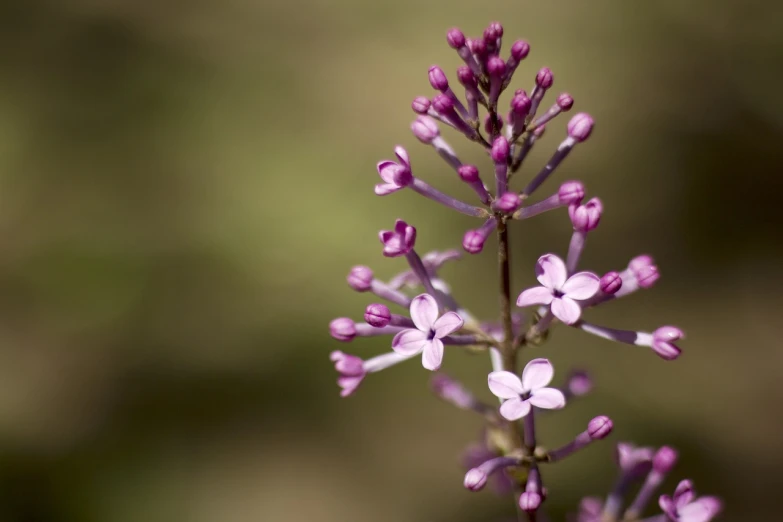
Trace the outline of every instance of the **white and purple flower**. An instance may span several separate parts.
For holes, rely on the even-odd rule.
[[[564,323],[569,325],[577,322],[581,316],[581,306],[576,302],[591,298],[599,291],[600,281],[598,276],[590,272],[579,272],[569,277],[564,262],[557,256],[553,254],[547,254],[540,257],[536,265],[537,280],[543,285],[524,290],[517,299],[517,306],[523,307],[533,305],[548,305],[553,315]]]
[[[454,312],[447,312],[439,317],[438,306],[436,300],[428,294],[421,294],[413,299],[410,306],[410,316],[417,329],[407,329],[396,334],[392,342],[392,349],[401,355],[410,356],[422,353],[422,364],[424,368],[434,371],[440,368],[443,359],[444,345],[441,339],[458,330],[463,326],[463,319]]]
[[[547,359],[539,358],[530,361],[524,368],[521,379],[513,373],[508,371],[498,371],[490,373],[488,377],[489,388],[493,394],[504,400],[500,408],[500,414],[508,420],[514,421],[524,417],[528,414],[533,406],[545,409],[558,409],[565,406],[566,399],[562,392],[555,388],[546,387],[552,380],[554,373],[554,368]]]
[[[679,483],[676,489],[673,496],[663,495],[659,497],[659,505],[669,519],[675,522],[708,522],[720,512],[722,507],[721,501],[717,497],[707,496],[696,498],[691,480],[684,480]]]

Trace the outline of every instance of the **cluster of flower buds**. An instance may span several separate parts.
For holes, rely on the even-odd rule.
[[[451,287],[438,276],[443,263],[460,257],[459,251],[433,252],[422,256],[416,251],[417,229],[401,219],[379,235],[384,257],[404,257],[408,267],[388,281],[377,280],[369,267],[355,266],[346,279],[354,291],[369,292],[383,301],[368,304],[361,323],[345,317],[331,321],[330,331],[333,338],[347,343],[358,336],[390,336],[389,351],[366,360],[338,351],[331,353],[343,397],[355,392],[367,374],[377,372],[420,355],[423,368],[434,372],[442,368],[446,348],[488,352],[493,370],[488,376],[488,390],[499,399],[500,408],[483,403],[465,387],[441,373],[435,373],[432,388],[440,398],[462,409],[478,412],[486,419],[485,441],[472,451],[464,484],[469,490],[480,491],[494,474],[502,485],[515,492],[518,509],[534,517],[547,497],[540,467],[559,461],[612,433],[613,421],[602,415],[589,420],[585,430],[561,447],[548,451],[536,442],[535,413],[565,408],[567,402],[590,391],[593,383],[584,371],[571,372],[562,388],[550,387],[555,371],[548,359],[534,358],[517,375],[517,354],[525,354],[525,348],[545,342],[549,329],[560,323],[612,341],[649,348],[664,360],[675,360],[681,352],[676,342],[685,336],[676,326],[662,326],[650,332],[615,329],[587,322],[582,316],[587,309],[653,286],[660,276],[656,264],[648,254],[633,258],[625,269],[600,275],[576,270],[589,233],[596,231],[605,208],[600,198],[585,199],[585,186],[579,181],[565,181],[552,194],[536,202],[529,201],[577,145],[591,136],[594,121],[587,113],[578,113],[565,124],[566,134],[546,164],[517,189],[511,189],[512,177],[519,171],[528,153],[560,113],[569,111],[575,102],[568,93],[559,94],[550,109],[539,111],[546,94],[553,86],[553,72],[545,67],[536,73],[530,94],[521,88],[511,94],[508,113],[500,114],[500,98],[531,49],[525,40],[512,43],[508,58],[501,57],[503,26],[492,22],[479,38],[468,38],[457,28],[447,32],[447,40],[463,63],[456,72],[460,90],[439,66],[432,66],[427,75],[436,95],[416,97],[411,106],[417,115],[410,128],[419,141],[431,147],[475,194],[477,202],[462,201],[437,190],[414,173],[409,152],[399,145],[394,150],[396,160],[381,160],[376,167],[382,182],[375,186],[375,193],[382,197],[406,188],[457,212],[478,218],[483,222],[463,235],[462,248],[471,255],[481,253],[492,232],[497,232],[501,286],[501,321],[482,323],[455,300]],[[522,290],[515,301],[518,308],[533,308],[522,315],[512,311],[507,232],[509,224],[564,207],[573,231],[565,260],[550,252],[539,257],[534,270],[540,285]],[[603,503],[585,499],[578,521],[620,521],[620,497],[631,478],[647,475],[643,488],[624,516],[636,519],[677,456],[667,447],[654,453],[622,447],[618,451],[622,475],[621,486]],[[672,498],[661,497],[662,516],[674,521],[707,522],[720,506],[711,496],[696,500],[685,481]],[[491,183],[486,183],[477,166],[464,163],[439,131],[445,125],[484,149],[491,162]],[[640,464],[649,455],[648,464]]]

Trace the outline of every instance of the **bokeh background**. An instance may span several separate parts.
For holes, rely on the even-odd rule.
[[[727,521],[780,520],[783,455],[780,240],[781,220],[783,5],[776,1],[453,1],[28,0],[0,4],[0,520],[4,522],[310,521],[459,522],[500,520],[514,513],[509,499],[463,491],[459,452],[479,436],[480,420],[441,403],[427,392],[427,372],[414,362],[370,377],[355,396],[340,400],[328,354],[338,348],[368,356],[388,350],[388,339],[359,340],[346,347],[328,337],[328,320],[346,314],[358,319],[371,297],[351,292],[343,280],[351,264],[369,264],[383,278],[403,269],[403,260],[382,258],[375,234],[401,216],[419,227],[419,250],[458,248],[463,232],[477,223],[406,192],[375,198],[375,164],[398,143],[409,147],[416,174],[447,192],[471,196],[433,152],[410,135],[410,99],[431,92],[425,72],[435,62],[452,74],[460,61],[445,42],[445,30],[456,24],[475,36],[492,20],[503,21],[508,41],[524,36],[533,47],[512,85],[529,89],[536,70],[546,64],[555,72],[555,93],[566,89],[598,122],[593,136],[567,159],[554,180],[579,177],[606,205],[602,225],[589,239],[583,265],[599,272],[621,267],[638,252],[653,252],[664,276],[655,288],[588,314],[594,322],[644,330],[671,323],[688,331],[682,358],[668,364],[646,350],[616,345],[561,327],[546,345],[524,355],[551,357],[562,377],[569,367],[589,367],[597,383],[594,393],[541,423],[543,444],[565,443],[597,413],[615,418],[615,440],[676,445],[683,453],[673,478],[692,477],[698,489],[725,497]],[[561,520],[583,494],[604,494],[613,483],[612,442],[605,442],[545,472],[552,520]],[[562,210],[518,225],[512,231],[515,290],[533,283],[533,262],[543,252],[565,253],[570,231]],[[460,301],[485,318],[497,314],[492,245],[482,254],[443,269]],[[444,368],[486,395],[487,357],[449,352]],[[522,172],[529,176],[551,154],[564,132],[566,118],[553,123]],[[463,159],[490,168],[480,149],[447,133]]]

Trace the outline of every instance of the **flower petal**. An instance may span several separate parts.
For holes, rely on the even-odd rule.
[[[561,289],[564,294],[573,299],[579,300],[583,300],[591,298],[599,291],[600,285],[600,278],[596,275],[590,272],[580,272],[570,276]]]
[[[535,407],[546,409],[558,409],[564,407],[566,402],[564,394],[560,390],[553,388],[540,388],[532,391],[531,396],[528,400]]]
[[[390,160],[381,160],[376,164],[376,169],[381,178],[388,183],[390,183],[391,179],[389,175],[384,175],[384,171],[385,171],[390,167],[396,165],[396,163]]]
[[[545,387],[551,382],[554,374],[554,369],[550,361],[544,358],[538,358],[532,360],[527,363],[523,371],[521,380],[522,386],[525,391],[529,391]]]
[[[554,315],[564,323],[569,325],[577,322],[581,316],[581,307],[573,299],[563,296],[565,297],[552,299],[551,310]]]
[[[721,509],[722,505],[720,500],[715,497],[701,497],[696,500],[679,509],[678,510],[679,522],[707,522],[713,518]]]
[[[524,290],[519,296],[516,303],[518,307],[523,307],[533,305],[548,305],[552,302],[553,298],[552,290],[544,286],[537,286]]]
[[[519,397],[524,391],[522,384],[518,376],[511,372],[507,371],[495,371],[488,374],[488,385],[491,392],[496,396],[503,399],[509,399]]]
[[[413,329],[406,329],[396,334],[392,341],[392,349],[399,354],[411,356],[421,352],[427,342],[427,333]]]
[[[374,190],[375,194],[381,196],[387,195],[402,189],[404,187],[401,187],[392,183],[386,183],[382,184],[376,184]]]
[[[551,289],[559,289],[565,282],[567,278],[567,271],[564,262],[557,256],[553,254],[547,254],[540,257],[536,265],[536,273],[538,281],[544,286]]]
[[[395,154],[398,158],[402,164],[408,167],[410,166],[410,162],[409,157],[407,151],[403,147],[398,145],[394,150]]]
[[[693,483],[689,480],[682,480],[678,485],[674,492],[673,499],[675,505],[678,510],[688,504],[694,499],[695,495],[693,488]]]
[[[428,294],[421,294],[413,299],[410,306],[410,312],[411,318],[416,326],[420,330],[429,333],[438,317],[438,306],[436,300]]]
[[[525,401],[518,397],[516,397],[505,401],[500,407],[499,410],[500,414],[507,420],[514,421],[524,417],[530,412],[531,406],[528,401]]]
[[[432,327],[435,332],[435,338],[442,338],[460,329],[464,323],[463,319],[455,312],[449,311],[435,321]]]
[[[676,520],[676,510],[673,499],[668,495],[661,495],[659,498],[659,505],[663,512],[671,518],[671,519]]]
[[[423,349],[422,364],[424,368],[433,371],[437,370],[441,367],[444,351],[444,346],[441,340],[436,338],[426,342]]]

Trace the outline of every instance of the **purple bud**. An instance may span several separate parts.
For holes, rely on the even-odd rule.
[[[642,288],[651,288],[657,281],[660,277],[657,266],[647,266],[637,271],[635,274],[638,284]]]
[[[619,291],[622,285],[622,278],[619,273],[614,271],[610,271],[603,276],[599,281],[600,289],[604,294],[613,295]]]
[[[387,326],[391,319],[391,313],[388,307],[379,303],[374,303],[367,306],[365,311],[364,318],[367,323],[374,327],[379,328]]]
[[[429,145],[433,140],[439,136],[439,130],[436,122],[431,118],[427,116],[418,116],[411,125],[411,129],[415,136],[422,142]]]
[[[569,376],[567,383],[567,387],[568,391],[571,395],[576,397],[583,396],[590,392],[593,386],[592,380],[586,372],[582,371],[574,371]]]
[[[450,112],[454,107],[454,103],[452,99],[446,95],[442,94],[438,94],[433,98],[432,103],[433,108],[440,114],[446,114]]]
[[[446,91],[449,87],[448,81],[446,76],[443,70],[437,65],[434,65],[429,68],[429,72],[428,74],[430,83],[434,89],[438,90],[442,92]]]
[[[603,209],[602,204],[599,198],[593,198],[583,205],[573,205],[569,206],[569,217],[571,218],[572,224],[575,230],[583,232],[588,232],[594,230],[600,222],[601,216]]]
[[[472,183],[476,182],[480,180],[478,168],[472,165],[464,164],[458,168],[458,174],[462,180],[468,183]]]
[[[507,192],[493,202],[492,207],[495,210],[506,213],[514,213],[521,205],[522,201],[520,196],[515,192]]]
[[[477,38],[468,40],[468,45],[471,51],[475,54],[479,55],[483,55],[486,53],[487,47],[485,40],[482,38]]]
[[[529,54],[530,48],[529,44],[523,40],[518,40],[511,46],[511,55],[516,61],[520,61],[524,59]]]
[[[598,440],[606,438],[613,430],[613,422],[608,416],[597,416],[588,423],[588,434],[592,440]]]
[[[651,266],[655,266],[655,261],[651,256],[646,254],[642,254],[634,258],[629,262],[628,267],[631,271],[635,273],[645,267]]]
[[[542,502],[542,498],[540,494],[535,492],[529,491],[525,491],[520,495],[519,502],[519,506],[523,511],[528,512],[533,512],[537,510],[540,506]]]
[[[447,41],[450,47],[454,49],[459,49],[465,45],[465,37],[461,30],[457,28],[451,28],[447,33]]]
[[[329,326],[330,328],[330,333],[332,337],[340,341],[349,342],[356,336],[356,329],[354,321],[349,318],[343,317],[341,318],[337,318],[331,321]]]
[[[530,110],[532,103],[531,101],[524,92],[515,94],[510,103],[511,109],[515,116],[521,119],[527,116]]]
[[[346,278],[350,287],[359,292],[365,292],[370,290],[374,275],[371,269],[366,266],[359,265],[353,267]]]
[[[585,141],[590,135],[593,129],[594,122],[591,116],[586,113],[578,113],[572,117],[567,126],[568,135],[579,142]]]
[[[464,478],[464,487],[470,490],[475,492],[480,490],[486,485],[488,477],[486,473],[481,470],[477,468],[471,468],[466,474]]]
[[[553,75],[550,69],[546,67],[541,68],[536,76],[536,85],[543,89],[547,89],[551,87],[553,83]]]
[[[383,255],[387,257],[395,257],[405,255],[412,249],[415,243],[416,235],[416,229],[400,219],[396,220],[394,230],[380,231],[379,238],[384,246]]]
[[[514,96],[523,95],[527,96],[527,92],[523,89],[520,88],[520,89],[515,90],[514,95]]]
[[[419,96],[414,99],[412,103],[412,107],[413,111],[419,114],[426,114],[431,106],[431,102],[428,98],[423,96]]]
[[[457,74],[458,80],[460,84],[466,87],[477,87],[478,82],[475,76],[468,66],[460,66],[457,70]]]
[[[495,40],[502,37],[504,33],[503,26],[498,22],[496,21],[489,24],[489,26],[485,29],[483,34],[485,39],[494,41]]]
[[[574,180],[575,181],[565,181],[560,187],[558,191],[558,199],[561,204],[573,205],[581,203],[582,200],[585,194],[585,188],[582,182]]]
[[[656,453],[653,459],[653,469],[660,473],[668,473],[675,465],[678,459],[678,452],[673,448],[669,446],[662,446]]]
[[[654,331],[652,335],[652,349],[661,357],[666,360],[674,360],[680,355],[681,349],[673,343],[685,337],[684,334],[679,328],[672,326],[663,326]]]
[[[503,77],[506,71],[506,64],[504,60],[497,56],[493,56],[488,59],[487,64],[487,73],[491,76],[499,77]]]
[[[462,244],[464,249],[471,254],[476,254],[482,251],[487,238],[486,235],[482,234],[480,230],[468,230],[464,235]]]
[[[570,94],[566,93],[561,93],[557,98],[557,104],[560,109],[564,112],[569,111],[573,106],[574,101]]]
[[[494,162],[503,164],[507,163],[508,157],[509,157],[510,147],[507,139],[502,136],[498,136],[493,143],[491,150],[491,156]]]

